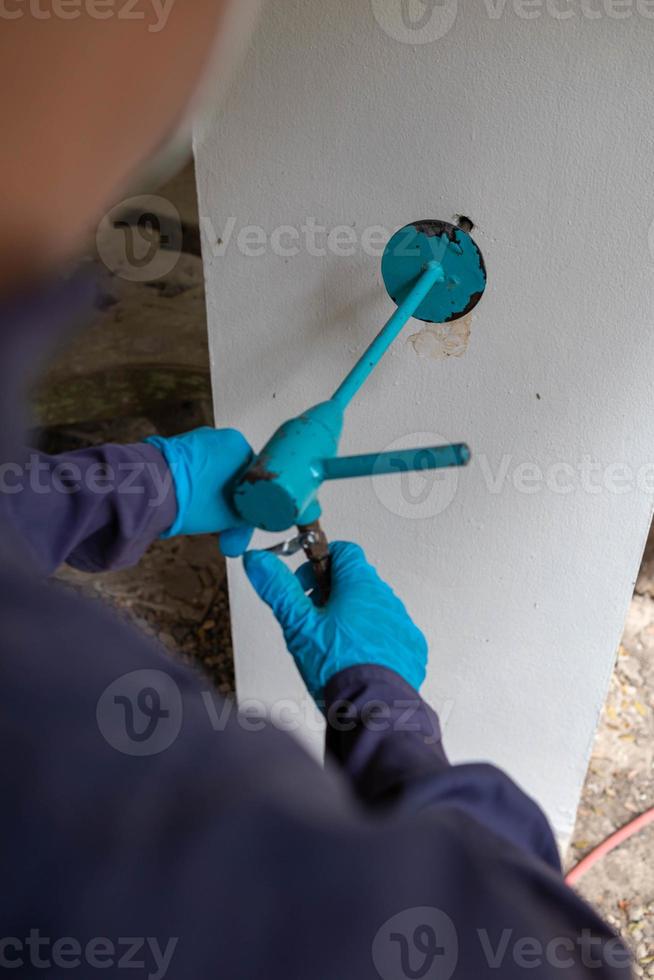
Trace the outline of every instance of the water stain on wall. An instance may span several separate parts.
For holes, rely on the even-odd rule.
[[[442,360],[452,357],[462,357],[466,352],[469,345],[473,314],[470,313],[460,319],[441,324],[431,323],[425,326],[423,330],[409,337],[409,341],[418,355],[436,360]]]

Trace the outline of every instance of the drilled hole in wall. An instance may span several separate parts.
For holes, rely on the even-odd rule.
[[[470,218],[465,215],[455,215],[453,220],[461,230],[470,233],[474,230],[475,226],[474,222]]]

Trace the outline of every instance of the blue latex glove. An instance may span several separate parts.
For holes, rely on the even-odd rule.
[[[308,585],[306,565],[295,574],[277,556],[261,551],[248,551],[244,557],[244,566],[249,579],[257,593],[271,608],[282,628],[287,645],[312,696],[318,699],[330,679],[347,667],[374,664],[394,670],[418,691],[424,680],[428,655],[428,647],[424,636],[411,620],[403,604],[367,561],[362,548],[352,543],[336,542],[329,547],[332,558],[332,581],[330,598],[325,607],[316,607],[302,587]]]
[[[252,450],[246,439],[237,431],[232,429],[217,430],[209,427],[204,427],[173,438],[150,437],[145,440],[161,451],[171,470],[177,499],[178,510],[175,522],[161,537],[165,538],[206,533],[219,533],[221,550],[225,556],[234,557],[244,554],[254,530],[246,526],[232,506],[226,491],[235,477],[252,458]]]

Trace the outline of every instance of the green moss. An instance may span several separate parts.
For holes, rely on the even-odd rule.
[[[171,398],[177,401],[205,399],[211,401],[211,385],[208,371],[192,370],[180,367],[138,365],[113,368],[107,371],[67,379],[59,382],[42,385],[32,396],[36,424],[42,426],[66,425],[81,421],[91,421],[117,417],[147,415],[149,410]]]

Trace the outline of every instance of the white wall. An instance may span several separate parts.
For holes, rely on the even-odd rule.
[[[562,840],[570,833],[590,746],[649,523],[654,473],[638,470],[654,458],[652,264],[647,235],[654,212],[652,121],[654,22],[644,16],[650,6],[597,0],[567,4],[574,16],[559,20],[554,10],[493,0],[437,5],[423,32],[402,27],[399,0],[285,0],[269,4],[247,64],[225,107],[197,133],[198,178],[205,236],[209,315],[218,424],[238,425],[259,449],[279,422],[328,394],[392,309],[380,281],[379,260],[358,247],[353,256],[279,255],[272,246],[253,258],[235,240],[243,225],[302,227],[309,217],[326,226],[351,225],[357,236],[374,224],[393,228],[419,218],[470,215],[489,269],[489,288],[473,319],[468,350],[446,360],[418,356],[409,327],[349,412],[342,452],[364,451],[440,438],[468,441],[476,455],[469,469],[437,482],[421,504],[397,480],[329,485],[322,496],[328,534],[358,540],[397,590],[430,640],[432,658],[424,695],[443,712],[447,746],[454,760],[488,759],[504,767],[545,806]],[[303,692],[272,618],[251,592],[236,562],[230,575],[240,697],[302,698]],[[617,463],[631,468],[627,485]]]

